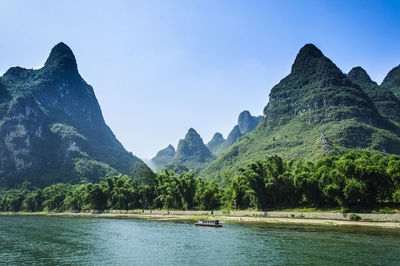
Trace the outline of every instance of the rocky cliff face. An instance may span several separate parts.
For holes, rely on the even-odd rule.
[[[399,128],[379,112],[378,108],[374,102],[360,86],[354,83],[356,79],[360,79],[364,82],[373,85],[368,77],[362,71],[349,73],[349,77],[341,72],[341,70],[316,47],[311,44],[306,44],[299,52],[292,67],[291,73],[274,86],[270,92],[268,105],[264,109],[264,116],[257,128],[242,138],[221,155],[210,165],[199,174],[202,176],[219,178],[224,171],[235,169],[246,164],[251,161],[262,158],[266,155],[277,154],[288,159],[317,159],[324,155],[339,154],[354,148],[362,148],[385,153],[400,153],[400,141]],[[392,71],[390,77],[386,79],[385,86],[390,86],[390,90],[395,91],[396,77],[396,71]]]
[[[190,128],[187,133],[184,139],[180,140],[174,157],[172,161],[168,164],[167,168],[174,170],[182,169],[197,170],[203,168],[210,163],[216,158],[207,147],[198,133],[192,128]]]
[[[147,167],[141,160],[126,151],[106,124],[103,117],[92,87],[85,82],[79,74],[75,58],[70,48],[63,43],[59,43],[52,50],[44,66],[40,69],[36,70],[17,67],[10,68],[0,79],[0,137],[3,141],[0,145],[0,173],[2,186],[9,186],[25,180],[29,180],[38,185],[45,185],[57,182],[70,182],[75,183],[83,179],[94,181],[107,174],[124,173],[128,174],[133,166],[141,168]]]

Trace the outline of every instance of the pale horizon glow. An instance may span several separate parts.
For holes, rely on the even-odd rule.
[[[240,111],[248,110],[254,115],[261,115],[271,88],[287,75],[299,49],[306,43],[313,43],[346,74],[354,66],[362,66],[374,80],[380,83],[391,69],[400,64],[400,36],[398,32],[400,25],[400,2],[396,1],[237,1],[218,0],[190,1],[167,0],[133,1],[21,1],[3,0],[0,5],[2,12],[0,19],[0,76],[10,67],[17,66],[36,69],[42,67],[52,47],[61,41],[67,44],[75,54],[80,74],[94,89],[106,122],[126,149],[141,158],[150,158],[171,143],[176,149],[179,139],[183,138],[190,127],[194,128],[207,144],[215,132],[221,132],[226,137],[235,124]]]

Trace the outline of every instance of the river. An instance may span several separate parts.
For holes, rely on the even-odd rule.
[[[376,229],[275,225],[250,225],[226,224],[221,228],[199,227],[187,222],[154,221],[131,219],[76,218],[36,216],[0,216],[0,264],[35,264],[52,265],[56,264],[95,265],[267,265],[307,264],[342,265],[368,264],[391,265],[400,265],[400,231]]]

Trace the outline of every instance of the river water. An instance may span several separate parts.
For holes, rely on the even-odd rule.
[[[154,221],[127,219],[75,218],[35,216],[0,216],[0,264],[12,265],[17,264],[35,264],[52,265],[57,264],[82,265],[286,265],[290,264],[339,265],[373,264],[380,265],[400,265],[400,232],[395,230],[349,228],[275,225],[248,225],[226,224],[221,228],[199,227],[187,222]]]

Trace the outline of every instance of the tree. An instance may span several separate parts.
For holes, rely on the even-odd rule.
[[[48,211],[60,211],[65,209],[64,203],[67,193],[71,190],[71,186],[67,184],[63,184],[59,183],[59,184],[52,185],[44,189],[42,194],[43,198],[43,208]]]
[[[21,210],[21,207],[26,195],[29,191],[18,189],[12,189],[8,191],[3,196],[2,205],[2,209],[5,211],[17,212]]]
[[[23,202],[22,203],[22,209],[29,212],[33,212],[42,211],[43,209],[42,203],[43,203],[42,191],[41,189],[37,189],[27,194]]]
[[[216,208],[220,206],[220,193],[218,184],[214,181],[209,182],[204,180],[205,179],[197,179],[196,186],[196,192],[194,198],[194,200],[196,204],[198,209],[203,210],[211,210]]]
[[[196,181],[194,177],[194,172],[190,171],[192,172],[187,173],[183,173],[178,176],[177,180],[179,184],[180,191],[183,209],[189,210],[193,208],[194,206],[194,199],[196,191]]]
[[[156,177],[155,186],[155,193],[156,198],[154,203],[156,207],[167,209],[181,209],[182,207],[181,185],[179,181],[175,175],[173,171],[163,170],[165,171],[161,173]]]
[[[344,194],[344,197],[343,206],[353,208],[357,208],[361,206],[365,203],[367,196],[366,192],[367,188],[366,184],[354,178],[351,178],[346,180],[346,185],[343,190]]]
[[[102,191],[101,186],[98,184],[87,184],[85,188],[85,191],[83,196],[83,200],[88,209],[95,210],[104,210],[106,206],[107,202],[107,197],[106,193]]]

